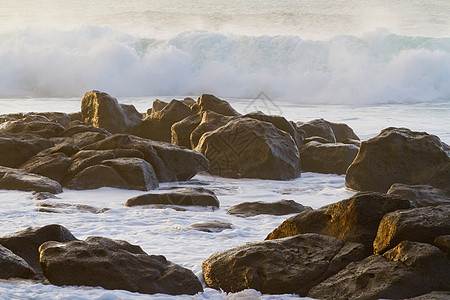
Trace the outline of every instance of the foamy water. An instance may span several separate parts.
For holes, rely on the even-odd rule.
[[[116,96],[195,95],[207,92],[227,97],[252,98],[262,91],[277,99],[293,103],[324,104],[430,103],[450,100],[450,6],[448,1],[425,2],[421,1],[334,1],[246,1],[244,5],[239,1],[146,1],[6,1],[0,14],[0,97],[81,97],[87,90],[98,89],[106,91]]]

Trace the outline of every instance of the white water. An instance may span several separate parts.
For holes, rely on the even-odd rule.
[[[397,1],[393,4],[388,1],[247,1],[245,5],[237,1],[155,1],[146,1],[75,1],[6,1],[0,19],[0,97],[81,97],[87,90],[98,89],[106,91],[117,97],[132,96],[138,97],[160,95],[192,95],[211,93],[224,97],[253,98],[263,90],[274,99],[305,104],[355,104],[445,102],[450,100],[450,7],[449,1]]]

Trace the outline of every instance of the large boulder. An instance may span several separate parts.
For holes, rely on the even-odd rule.
[[[262,214],[273,215],[283,215],[295,213],[300,213],[306,210],[310,210],[313,208],[303,206],[303,205],[292,200],[279,200],[281,201],[273,202],[269,203],[260,201],[254,202],[245,202],[235,205],[231,207],[227,210],[227,214],[240,216],[243,217],[249,217],[258,215]]]
[[[302,164],[302,171],[307,172],[329,173],[334,174],[345,174],[348,168],[352,163],[357,155],[359,148],[355,145],[339,143],[328,143],[324,144],[317,142],[310,142],[300,148],[300,153]]]
[[[255,289],[265,294],[281,294],[294,293],[304,297],[310,288],[342,269],[350,262],[360,260],[365,257],[361,245],[353,243],[346,243],[341,240],[331,237],[315,234],[306,234],[278,240],[251,243],[211,255],[202,265],[203,273],[207,286],[229,292],[236,292],[246,289]]]
[[[33,268],[35,272],[41,274],[42,272],[39,262],[39,254],[38,249],[40,245],[48,241],[55,241],[64,242],[76,240],[76,239],[68,229],[60,225],[54,224],[36,228],[30,227],[26,229],[0,238],[0,244],[22,258]]]
[[[190,136],[191,148],[193,149],[197,146],[200,139],[204,133],[212,131],[217,129],[225,125],[232,120],[237,117],[226,116],[216,113],[212,111],[206,111],[201,113],[201,121],[197,127],[191,132]]]
[[[3,167],[0,167],[0,189],[41,192],[48,192],[54,194],[62,193],[62,187],[58,182],[46,177],[40,175],[28,173],[24,170],[20,169],[15,169]]]
[[[9,133],[5,134],[0,134],[0,166],[15,168],[19,166],[28,160],[39,152],[43,150],[54,146],[54,143],[48,139],[42,137],[34,134],[14,134]]]
[[[193,114],[189,107],[180,101],[176,100],[172,100],[170,103],[160,110],[156,111],[152,110],[150,116],[143,120],[141,124],[133,128],[130,132],[135,135],[141,137],[156,141],[171,142],[171,126],[175,123],[180,121],[189,116]]]
[[[209,110],[225,116],[238,116],[240,115],[237,111],[233,109],[229,103],[214,96],[209,94],[204,94],[199,97],[196,104],[192,106],[192,111],[195,113],[201,112]]]
[[[196,276],[189,270],[166,260],[165,256],[157,255],[148,255],[138,246],[132,245],[124,241],[110,239],[99,237],[89,237],[84,241],[74,241],[65,243],[55,242],[49,242],[44,244],[39,248],[41,265],[44,275],[53,285],[100,286],[106,289],[117,289],[149,294],[160,293],[174,295],[188,294],[192,295],[203,291],[202,285]]]
[[[348,242],[353,242],[360,243],[366,246],[368,251],[372,251],[372,245],[376,235],[379,224],[385,214],[400,209],[412,208],[409,201],[398,196],[371,192],[364,193],[359,193],[348,199],[327,206],[317,210],[308,210],[290,218],[284,221],[280,226],[270,233],[266,239],[276,239],[306,233],[317,233],[332,236]]]
[[[192,148],[191,143],[191,137],[190,139],[191,134],[201,122],[202,116],[201,114],[195,114],[187,117],[180,121],[173,124],[171,128],[171,143],[175,145],[183,146],[190,149]]]
[[[52,154],[46,155],[37,155],[32,158],[22,165],[20,167],[28,172],[44,176],[61,183],[61,182],[72,162],[72,159],[65,154],[61,152],[57,152]]]
[[[367,141],[362,142],[359,153],[353,163],[348,169],[346,175],[346,186],[353,189],[361,191],[373,191],[386,192],[393,183],[401,183],[415,185],[431,185],[438,188],[446,190],[450,190],[450,180],[448,180],[450,173],[450,147],[444,143],[442,143],[438,137],[422,132],[414,132],[405,128],[392,128],[383,129],[379,135]]]
[[[286,132],[290,134],[296,143],[298,147],[302,146],[304,137],[298,133],[295,123],[293,124],[285,119],[284,117],[276,115],[267,115],[260,111],[252,112],[245,115],[242,117],[247,117],[270,123],[274,125],[277,128]]]
[[[300,176],[300,156],[296,144],[290,135],[286,132],[280,130],[270,123],[264,122],[249,118],[240,118],[231,121],[226,125],[221,127],[216,130],[203,134],[195,150],[206,156],[210,162],[209,173],[216,175],[240,178],[240,177],[283,180],[291,179]]]
[[[440,250],[432,245],[414,242],[404,241],[383,255],[372,255],[361,261],[351,263],[343,270],[322,282],[309,291],[308,297],[319,299],[348,299],[352,300],[393,299],[402,299],[421,295],[435,291],[448,291],[450,287],[450,278],[448,273],[450,269],[450,261]]]
[[[406,210],[400,210],[389,213],[384,216],[380,223],[376,237],[373,244],[375,253],[382,253],[389,249],[395,247],[399,242],[407,240],[428,243],[432,244],[437,237],[443,235],[450,235],[450,205],[442,205],[435,207],[429,207],[417,208]]]
[[[443,235],[436,237],[433,243],[436,246],[442,250],[447,256],[450,260],[450,235]]]
[[[387,192],[389,194],[395,194],[403,197],[411,201],[415,207],[437,206],[443,204],[450,204],[450,192],[444,190],[438,189],[428,185],[409,185],[398,183],[393,184]]]
[[[315,137],[321,137],[325,139],[329,143],[336,143],[336,138],[333,130],[329,122],[323,119],[315,119],[308,122],[302,123],[304,122],[297,122],[297,130],[302,131],[306,134],[306,138]]]
[[[100,141],[82,148],[82,150],[103,150],[126,149],[136,149],[143,153],[145,160],[151,164],[158,178],[159,182],[180,181],[188,180],[198,173],[208,169],[209,163],[207,159],[201,154],[195,151],[178,146],[162,142],[148,140],[130,135],[117,134]]]
[[[175,205],[182,206],[212,206],[218,208],[220,205],[219,201],[213,192],[209,190],[202,188],[186,188],[164,193],[158,193],[145,194],[137,196],[127,200],[125,204],[127,206],[149,205],[152,204]]]
[[[26,279],[35,277],[35,273],[26,261],[22,258],[14,254],[13,252],[1,245],[0,246],[0,279],[17,278],[24,278]]]
[[[81,112],[83,116],[83,120],[85,124],[91,125],[105,129],[112,133],[123,133],[129,128],[136,126],[136,116],[133,109],[129,106],[123,107],[118,103],[117,99],[112,97],[106,93],[101,92],[93,90],[95,91],[87,92],[83,97],[81,103]]]

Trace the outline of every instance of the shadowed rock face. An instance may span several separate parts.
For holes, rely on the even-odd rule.
[[[189,270],[167,261],[165,257],[160,255],[148,255],[138,246],[132,245],[124,241],[115,240],[99,237],[90,237],[83,241],[74,241],[66,243],[52,242],[45,243],[39,248],[41,265],[44,275],[52,284],[59,285],[101,286],[106,289],[121,289],[136,292],[150,294],[161,293],[174,295],[187,294],[193,295],[204,290],[197,277]]]
[[[76,240],[69,230],[62,226],[53,224],[55,225],[48,225],[43,227],[35,228],[30,227],[24,230],[0,238],[0,244],[12,251],[15,254],[21,257],[33,268],[36,273],[42,273],[39,262],[39,254],[38,249],[40,245],[48,241],[58,241],[63,242]]]
[[[48,192],[54,194],[62,193],[62,187],[58,182],[43,176],[34,174],[28,173],[24,170],[20,169],[15,169],[0,167],[0,189],[41,192]]]
[[[219,207],[220,205],[219,201],[212,191],[202,188],[186,188],[184,189],[180,189],[172,192],[157,194],[146,194],[137,196],[127,200],[125,204],[127,206],[147,205],[154,204],[174,205],[189,206],[195,205],[200,206],[208,206]]]
[[[328,121],[327,121],[323,119],[317,119],[307,122],[303,123],[301,122],[297,122],[297,130],[299,131],[303,131],[306,135],[306,137],[314,137],[316,136],[324,138],[328,143],[336,143],[336,138],[334,134],[333,130]]]
[[[450,150],[449,146],[441,142],[438,137],[422,132],[414,132],[404,128],[386,128],[379,135],[367,141],[362,142],[359,152],[355,160],[346,172],[346,186],[353,189],[363,191],[373,191],[386,192],[393,183],[401,183],[413,185],[429,185],[449,191],[450,187],[450,158],[449,156]]]
[[[305,296],[310,288],[342,269],[350,262],[359,260],[365,257],[362,245],[351,243],[345,243],[341,240],[331,237],[315,234],[304,234],[293,237],[271,241],[248,243],[242,246],[214,254],[201,264],[206,284],[210,287],[228,292],[236,292],[246,289],[255,289],[266,294],[276,294],[293,293]]]
[[[381,221],[378,230],[376,238],[373,244],[375,253],[382,253],[389,249],[394,247],[402,241],[408,240],[411,241],[424,242],[432,244],[436,237],[443,235],[450,235],[450,205],[442,205],[435,207],[429,207],[417,208],[406,210],[400,210],[386,214]]]
[[[287,133],[278,129],[272,124],[249,118],[240,118],[232,121],[216,130],[203,134],[198,145],[195,150],[206,156],[210,162],[209,172],[216,175],[240,178],[240,177],[283,180],[291,179],[300,176],[300,156],[296,145],[291,136]]]
[[[275,215],[283,215],[302,212],[306,210],[311,210],[311,207],[306,207],[292,200],[281,200],[279,201],[270,203],[264,202],[247,202],[241,203],[231,207],[227,210],[227,214],[235,215],[245,217],[249,217],[258,215],[262,214]]]
[[[33,278],[35,275],[35,273],[28,263],[20,257],[16,255],[8,249],[0,245],[0,279],[17,278]]]
[[[190,149],[192,148],[191,144],[191,140],[190,138],[191,134],[194,130],[200,123],[202,118],[202,114],[196,114],[185,118],[182,120],[173,124],[171,128],[171,143],[175,145],[183,146]]]
[[[448,291],[450,287],[450,278],[447,273],[450,268],[450,260],[437,248],[428,244],[405,241],[383,255],[372,255],[361,261],[352,263],[340,272],[320,283],[309,291],[308,297],[320,299],[361,299],[365,300],[378,299],[402,299],[421,295],[435,291]]]
[[[366,246],[369,251],[372,249],[372,245],[375,238],[380,221],[386,213],[401,209],[412,208],[409,201],[398,196],[382,194],[383,193],[364,192],[366,193],[359,193],[350,198],[317,210],[306,211],[284,221],[280,226],[270,233],[266,239],[274,239],[306,233],[312,232],[336,237],[345,241],[360,243]]]

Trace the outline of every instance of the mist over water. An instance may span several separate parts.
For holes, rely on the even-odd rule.
[[[236,1],[194,1],[151,1],[117,2],[105,1],[46,1],[24,1],[18,3],[6,1],[0,20],[0,97],[80,97],[88,90],[99,89],[118,97],[142,97],[156,95],[197,95],[203,93],[211,93],[224,97],[253,98],[262,91],[276,99],[297,103],[360,104],[435,102],[450,101],[450,36],[449,22],[450,6],[446,0],[425,4],[420,1],[398,1],[394,4],[382,1],[249,1],[243,4]]]

